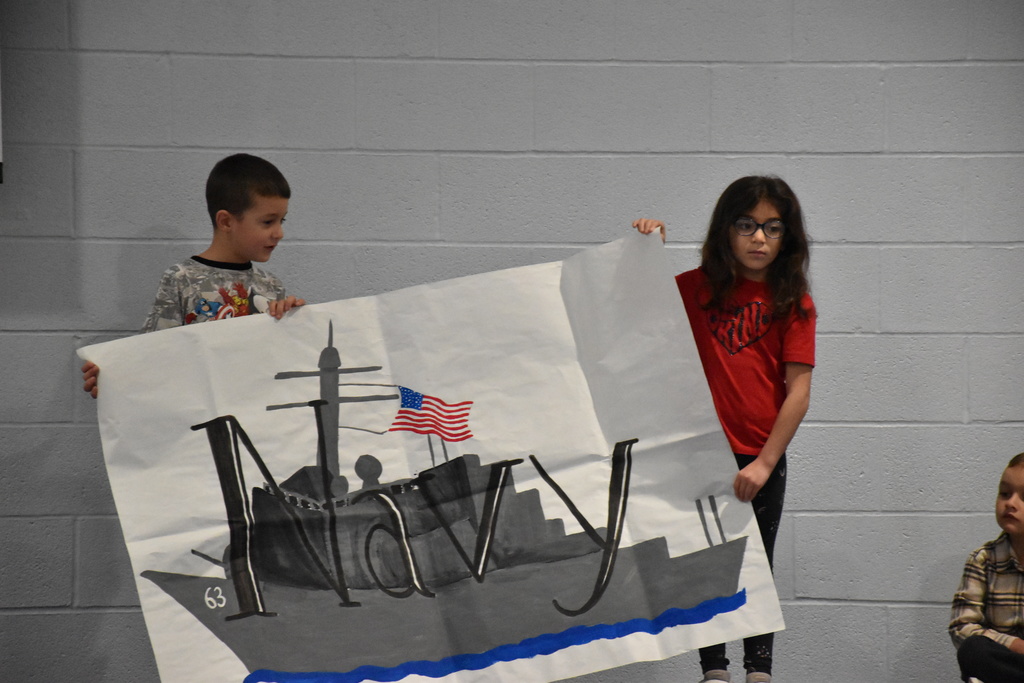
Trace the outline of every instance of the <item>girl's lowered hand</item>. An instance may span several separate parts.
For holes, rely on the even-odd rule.
[[[773,469],[765,464],[759,457],[739,471],[734,481],[734,493],[741,502],[749,502],[761,489],[767,481]]]
[[[651,234],[656,230],[660,230],[662,241],[665,242],[666,238],[666,227],[664,222],[654,219],[641,218],[634,221],[632,225],[635,228],[640,232],[644,234]]]

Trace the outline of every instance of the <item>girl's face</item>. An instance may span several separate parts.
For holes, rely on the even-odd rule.
[[[740,236],[734,227],[729,227],[731,250],[737,262],[737,274],[750,280],[763,283],[767,277],[769,267],[779,254],[784,236],[774,239],[768,238],[762,228],[757,228],[752,235]],[[772,203],[762,200],[750,211],[741,216],[750,218],[759,224],[774,220],[781,220],[780,214]]]

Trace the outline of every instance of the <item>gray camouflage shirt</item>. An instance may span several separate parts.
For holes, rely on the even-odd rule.
[[[195,323],[265,312],[270,301],[284,298],[285,290],[281,281],[269,272],[253,267],[251,263],[239,264],[216,262],[194,256],[167,269],[161,279],[155,301],[142,329],[143,333]]]

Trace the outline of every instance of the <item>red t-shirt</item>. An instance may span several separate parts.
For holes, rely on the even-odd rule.
[[[676,282],[682,297],[719,418],[732,449],[737,453],[757,456],[767,439],[786,395],[785,363],[794,362],[815,365],[815,317],[811,297],[806,294],[801,304],[811,314],[804,320],[794,310],[785,319],[777,320],[772,313],[770,289],[766,285],[739,277],[736,290],[723,311],[702,309],[711,296],[706,276],[699,268],[676,275]]]

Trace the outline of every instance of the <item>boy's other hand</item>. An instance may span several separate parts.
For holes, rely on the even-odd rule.
[[[87,362],[82,366],[83,380],[84,384],[83,388],[85,392],[90,394],[95,399],[98,394],[98,378],[99,370],[98,366],[91,362]]]
[[[633,222],[632,227],[636,228],[638,231],[644,234],[650,234],[659,229],[662,240],[664,243],[666,239],[666,226],[664,222],[654,219],[640,218]]]
[[[294,296],[289,296],[284,299],[270,301],[268,305],[267,313],[276,319],[280,319],[292,308],[304,305],[306,302],[305,300]]]

